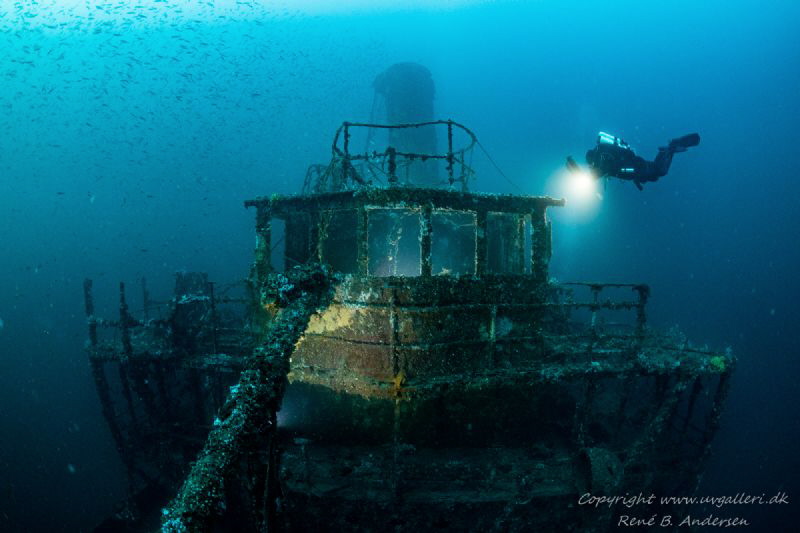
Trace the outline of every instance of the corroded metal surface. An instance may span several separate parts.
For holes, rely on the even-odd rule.
[[[128,473],[132,497],[121,521],[130,530],[197,531],[373,531],[390,527],[396,531],[606,531],[613,516],[574,506],[581,492],[691,491],[696,485],[718,424],[735,360],[731,354],[695,348],[684,339],[651,331],[647,323],[647,284],[555,283],[549,277],[552,233],[546,210],[564,203],[548,197],[501,196],[439,189],[363,187],[353,190],[293,197],[264,197],[245,203],[256,208],[256,250],[245,297],[222,298],[203,274],[180,277],[178,291],[159,317],[144,285],[142,318],[131,312],[121,285],[119,321],[96,318],[89,281],[85,287],[90,362],[105,416]],[[240,305],[239,315],[225,315],[226,304]],[[282,243],[282,262],[273,265],[276,247]],[[118,377],[109,379],[104,368],[115,365]],[[106,329],[120,333],[113,340],[102,336]],[[178,494],[168,506],[163,493]]]

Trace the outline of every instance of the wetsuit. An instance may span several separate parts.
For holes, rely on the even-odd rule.
[[[667,147],[661,147],[653,161],[648,161],[634,153],[630,146],[620,139],[601,133],[595,148],[589,150],[586,155],[586,160],[591,170],[599,177],[614,177],[625,180],[633,181],[637,188],[642,189],[642,183],[655,181],[668,173],[674,153],[686,151],[687,148],[699,144],[700,136],[695,133],[671,140]]]

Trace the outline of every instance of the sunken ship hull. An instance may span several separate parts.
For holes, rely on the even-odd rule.
[[[545,210],[560,203],[546,198],[507,197],[415,189],[308,197],[309,213],[294,203],[286,211],[279,200],[249,204],[286,218],[285,228],[308,227],[290,221],[294,217],[318,220],[322,228],[337,218],[363,219],[362,225],[337,225],[337,245],[311,247],[350,273],[335,287],[329,306],[310,320],[291,357],[285,414],[279,415],[281,510],[281,530],[380,530],[388,524],[405,531],[526,531],[603,530],[611,525],[612,515],[576,505],[581,493],[614,494],[648,490],[672,494],[692,491],[715,427],[730,368],[723,356],[695,351],[647,330],[645,308],[650,289],[643,285],[553,284],[548,279],[551,234]],[[413,276],[374,276],[370,267],[392,272],[372,256],[402,258],[402,238],[417,242],[420,253],[411,253]],[[392,218],[405,232],[398,245],[396,230],[382,233],[382,218]],[[444,235],[450,243],[446,253],[438,255],[433,240]],[[475,243],[462,249],[463,257],[453,248],[453,242]],[[294,235],[286,230],[287,247],[306,234]],[[698,398],[711,390],[712,399],[699,406]],[[623,321],[607,324],[605,314]]]
[[[734,361],[730,354],[694,349],[687,341],[651,331],[645,319],[649,288],[644,284],[555,283],[548,275],[552,236],[546,210],[564,205],[553,198],[479,194],[461,190],[405,187],[397,183],[396,166],[391,165],[388,188],[363,184],[348,190],[256,199],[245,203],[256,210],[256,251],[251,275],[240,296],[222,295],[203,275],[180,275],[175,295],[155,318],[145,290],[142,317],[130,312],[121,286],[119,321],[95,318],[90,281],[86,286],[90,358],[103,409],[129,475],[131,499],[97,531],[375,531],[603,531],[615,529],[614,509],[578,505],[581,494],[688,493],[695,489],[717,425]],[[355,177],[354,157],[344,150],[327,179]],[[453,168],[464,156],[449,146],[444,158],[454,185]]]

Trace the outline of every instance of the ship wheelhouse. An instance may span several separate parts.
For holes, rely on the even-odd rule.
[[[144,284],[142,314],[131,312],[121,283],[119,321],[96,318],[90,280],[85,286],[90,362],[105,416],[129,474],[132,508],[142,510],[107,526],[148,531],[159,520],[163,531],[373,531],[391,527],[396,531],[613,531],[613,510],[576,505],[581,494],[688,493],[696,487],[716,429],[734,362],[733,355],[697,348],[675,334],[660,334],[647,325],[648,286],[640,283],[556,282],[549,277],[552,233],[546,212],[565,203],[548,197],[470,193],[470,150],[478,143],[471,131],[450,120],[398,125],[345,123],[336,134],[330,164],[310,168],[303,195],[259,197],[244,203],[255,210],[256,250],[246,289],[233,298],[200,274],[179,274],[174,298],[155,309]],[[354,130],[367,131],[365,146],[374,146],[372,130],[385,130],[412,146],[408,133],[424,128],[444,129],[443,153],[414,153],[393,147],[355,153]],[[467,141],[463,149],[454,147],[459,132]],[[177,494],[162,510],[164,494]],[[436,146],[429,134],[424,145]]]

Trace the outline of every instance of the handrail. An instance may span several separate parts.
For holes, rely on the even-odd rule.
[[[614,310],[635,308],[637,312],[636,323],[637,334],[643,335],[646,327],[646,305],[650,295],[650,288],[647,284],[621,283],[577,282],[565,282],[558,284],[562,286],[580,286],[589,288],[592,292],[593,298],[593,302],[568,302],[562,305],[567,307],[578,308],[585,308],[592,311],[591,326],[593,331],[596,326],[596,315],[597,311],[603,309]],[[606,288],[629,288],[638,293],[638,297],[636,301],[632,301],[612,302],[610,299],[605,301],[600,301],[600,292]]]
[[[351,176],[351,161],[368,161],[376,157],[383,156],[388,157],[389,173],[389,182],[393,185],[398,181],[396,176],[397,158],[401,158],[411,161],[417,159],[424,161],[428,159],[439,159],[446,160],[449,184],[453,185],[456,180],[454,174],[454,165],[456,161],[460,162],[463,169],[467,168],[464,158],[465,153],[474,148],[478,141],[476,135],[466,126],[451,120],[439,120],[426,122],[397,124],[383,124],[352,122],[344,122],[336,131],[332,145],[333,154],[345,160],[344,170],[346,180],[351,177],[355,180],[360,181],[354,172]],[[349,142],[350,138],[350,128],[403,129],[439,125],[447,125],[448,147],[446,154],[429,154],[406,152],[400,152],[390,145],[382,152],[374,151],[354,154],[350,152]],[[468,135],[470,141],[468,145],[457,150],[453,150],[453,128],[458,128]],[[339,139],[343,133],[343,146],[339,148]],[[466,188],[466,176],[461,176],[462,183]]]

